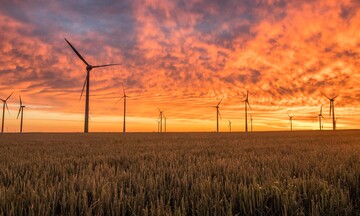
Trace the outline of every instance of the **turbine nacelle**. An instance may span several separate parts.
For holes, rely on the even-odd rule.
[[[93,66],[89,65],[88,66],[87,64],[86,69],[89,73],[93,68]]]

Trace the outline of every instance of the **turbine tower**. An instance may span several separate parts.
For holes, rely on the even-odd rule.
[[[88,63],[75,48],[66,38],[65,39],[68,44],[79,58],[85,63],[87,72],[86,77],[82,90],[80,98],[80,100],[84,91],[85,85],[86,87],[86,92],[85,111],[85,116],[84,129],[84,133],[88,133],[89,113],[89,98],[90,80],[90,71],[95,68],[106,67],[111,66],[118,65],[120,64],[109,64],[93,66]]]
[[[229,122],[228,124],[229,130],[231,134],[232,129],[231,131],[231,123],[233,123],[229,120],[227,121]]]
[[[251,107],[248,100],[248,90],[246,94],[246,99],[244,100],[245,106],[245,132],[248,132],[248,122],[247,117],[248,119],[248,113],[247,115],[248,111],[247,109],[248,105],[251,110]]]
[[[214,106],[216,109],[216,116],[217,120],[216,125],[216,131],[219,132],[219,115],[221,119],[221,113],[220,115],[219,109],[220,107],[219,106],[223,99],[223,97],[222,97],[218,104],[215,106]]]
[[[338,95],[332,98],[330,98],[325,95],[324,95],[328,100],[329,98],[330,104],[330,111],[329,115],[330,117],[332,113],[333,125],[333,130],[336,130],[336,122],[335,117],[334,102],[335,98],[339,97],[338,96]]]
[[[3,107],[2,122],[2,126],[1,133],[5,132],[4,131],[4,127],[5,111],[5,106],[9,113],[8,105],[7,104],[7,100],[11,97],[14,92],[13,92],[5,99],[1,99],[0,97],[0,100],[4,101],[3,102]]]
[[[335,130],[337,126],[337,124],[338,116],[337,118],[336,116],[335,123]]]
[[[26,106],[22,104],[21,96],[19,96],[20,100],[20,105],[18,113],[17,118],[18,119],[21,112],[21,118],[20,129],[20,133],[22,133],[23,123],[23,110],[25,107]]]
[[[166,134],[166,121],[167,119],[165,115],[163,115],[164,119],[164,131]]]
[[[320,112],[318,116],[319,122],[319,129],[322,130],[322,119],[325,119],[322,114],[322,106],[321,104],[320,111]]]
[[[127,96],[124,89],[123,87],[123,89],[123,96],[115,103],[117,103],[122,99],[124,99],[124,107],[123,122],[123,133],[127,132],[126,131],[126,98],[130,96]]]
[[[287,115],[289,116],[290,125],[290,129],[292,132],[292,119],[294,116]]]

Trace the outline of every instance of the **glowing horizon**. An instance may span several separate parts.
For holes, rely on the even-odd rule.
[[[20,94],[24,102],[24,132],[83,132],[85,101],[79,99],[86,73],[84,65],[64,41],[65,36],[92,65],[118,63],[122,65],[106,68],[101,68],[91,71],[89,132],[111,132],[122,131],[123,102],[115,103],[122,95],[123,86],[130,97],[127,101],[127,132],[148,132],[157,131],[158,107],[165,111],[168,131],[216,131],[216,109],[212,107],[224,96],[220,109],[221,117],[220,132],[228,131],[228,120],[232,120],[232,131],[245,131],[244,101],[246,93],[249,89],[249,100],[252,110],[254,131],[289,130],[288,114],[294,115],[293,130],[319,130],[317,115],[323,104],[324,129],[331,130],[332,123],[328,116],[329,102],[322,94],[332,97],[339,94],[335,101],[335,114],[337,118],[337,129],[360,129],[360,88],[359,84],[360,22],[360,3],[351,0],[335,1],[212,1],[194,0],[185,2],[157,0],[110,2],[91,2],[86,3],[67,1],[49,3],[40,1],[36,2],[5,2],[0,10],[0,23],[3,33],[0,37],[0,98],[6,98],[11,92],[16,91],[8,102],[10,113],[5,112],[5,132],[18,132],[20,122],[16,118]]]

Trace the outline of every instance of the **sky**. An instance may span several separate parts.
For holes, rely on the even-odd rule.
[[[121,65],[112,67],[93,69],[90,73],[90,132],[111,132],[122,131],[123,101],[119,101],[125,88],[127,96],[127,131],[157,132],[159,109],[163,110],[167,120],[167,131],[216,131],[216,104],[223,98],[220,107],[220,131],[229,131],[228,122],[232,122],[232,131],[245,131],[244,99],[248,90],[254,131],[290,130],[288,115],[293,115],[293,130],[319,130],[318,117],[322,104],[325,130],[332,129],[332,122],[329,116],[329,101],[324,95],[331,97],[339,95],[335,100],[335,113],[338,129],[360,129],[360,6],[360,1],[356,0],[210,0],[102,0],[65,0],[61,1],[35,0],[31,1],[1,0],[0,15],[0,98],[4,99],[14,91],[8,102],[9,112],[5,112],[5,132],[19,132],[20,120],[16,119],[18,112],[20,95],[25,106],[23,132],[83,132],[85,100],[80,95],[86,75],[85,65],[74,53],[63,38],[68,39],[87,61],[93,65],[116,63]]]

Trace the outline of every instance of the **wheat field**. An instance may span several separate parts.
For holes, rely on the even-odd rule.
[[[84,134],[72,133],[64,134],[58,133],[0,134],[0,215],[360,215],[360,131],[274,132],[238,133],[96,133]]]

